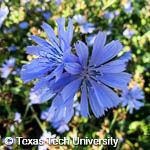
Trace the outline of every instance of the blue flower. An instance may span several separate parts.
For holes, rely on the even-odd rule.
[[[125,89],[127,85],[130,81],[131,75],[123,71],[125,70],[125,63],[119,60],[109,61],[112,59],[123,49],[122,44],[118,40],[110,42],[109,44],[104,45],[106,40],[106,34],[100,32],[97,36],[95,40],[91,57],[88,64],[88,47],[84,43],[80,41],[74,45],[80,62],[74,62],[66,63],[65,66],[66,71],[72,75],[66,78],[62,78],[55,83],[51,89],[55,91],[58,90],[58,87],[61,88],[59,85],[66,84],[63,88],[60,95],[59,100],[52,102],[58,107],[63,104],[59,104],[64,100],[64,106],[68,105],[73,103],[73,99],[76,94],[81,86],[81,98],[80,107],[82,116],[87,117],[90,115],[88,105],[88,100],[89,98],[89,103],[94,114],[97,117],[104,115],[104,111],[109,108],[116,107],[120,103],[120,99],[115,92],[108,87],[107,86],[114,88],[121,89]],[[67,82],[68,79],[68,84],[65,83]],[[86,96],[88,92],[88,97]]]
[[[112,33],[110,29],[109,28],[106,32],[107,35],[110,35]]]
[[[52,93],[48,87],[47,83],[48,84],[51,84],[51,82],[48,82],[45,78],[43,79],[42,79],[38,82],[34,82],[34,88],[32,88],[30,94],[29,93],[30,102],[31,106],[33,104],[39,104],[44,102],[52,98],[55,94],[56,93]],[[53,79],[52,82],[54,81]]]
[[[80,28],[82,33],[92,33],[95,29],[94,24],[88,22],[80,26]]]
[[[55,5],[60,5],[63,1],[64,0],[55,0]]]
[[[84,24],[86,22],[85,17],[85,16],[78,14],[80,15],[75,15],[73,18],[74,21],[79,24]]]
[[[22,69],[18,68],[11,73],[14,75],[20,75],[21,70]]]
[[[49,108],[47,108],[44,112],[43,110],[40,116],[41,119],[44,120],[50,121],[52,119],[50,118],[51,119],[48,118],[49,114]]]
[[[1,77],[3,78],[7,78],[9,74],[10,74],[14,67],[15,63],[15,58],[10,58],[12,59],[6,60],[4,64],[2,64],[1,73],[2,71]]]
[[[42,145],[38,146],[38,150],[44,150],[48,149],[49,146],[47,142],[49,138],[50,139],[55,139],[56,138],[56,134],[51,135],[53,134],[52,133],[47,131],[44,131],[41,137],[40,136],[40,140],[44,141],[44,145]]]
[[[31,1],[32,0],[23,0],[22,2],[25,4]]]
[[[11,125],[10,127],[10,131],[13,132],[15,131],[15,129],[14,125]]]
[[[31,92],[29,94],[30,104],[40,104],[41,90],[42,89],[37,89],[39,90],[35,91],[31,89]]]
[[[113,23],[109,23],[108,26],[111,27],[113,26]]]
[[[131,30],[127,28],[127,30],[126,28],[123,32],[123,35],[127,37],[129,39],[135,34],[135,30]]]
[[[60,122],[56,122],[52,123],[53,128],[58,129],[56,130],[58,133],[62,133],[61,134],[67,131],[69,131],[69,126],[62,121],[58,121]]]
[[[120,14],[120,12],[118,11],[111,12],[107,11],[106,12],[104,15],[105,18],[109,20],[112,20],[116,17],[114,16],[119,16]]]
[[[41,119],[44,120],[45,120],[52,123],[52,125],[56,130],[57,128],[57,132],[61,133],[65,133],[64,132],[69,130],[69,126],[68,128],[67,124],[71,119],[74,113],[73,106],[73,104],[69,105],[66,107],[62,107],[58,109],[52,104],[52,106],[51,107],[46,109],[46,111],[42,111],[41,115]]]
[[[93,46],[96,36],[96,34],[93,34],[91,35],[86,38],[86,43],[87,41],[88,46]]]
[[[139,100],[144,99],[144,95],[143,97],[144,92],[139,88],[137,84],[132,87],[134,88],[124,90],[122,93],[121,102],[122,100],[122,107],[129,106],[129,112],[132,113],[133,113],[133,108],[137,109],[136,110],[140,109],[140,107],[144,106],[144,103],[139,101]]]
[[[116,10],[117,11],[114,11],[115,16],[119,16],[120,14],[120,12]]]
[[[14,45],[10,47],[7,49],[11,52],[12,51],[16,51],[16,46]]]
[[[58,130],[56,131],[60,133],[64,133],[64,132],[69,130],[69,126],[68,128],[67,124],[71,119],[74,113],[74,110],[73,101],[69,104],[65,106],[67,107],[63,107],[63,103],[64,103],[63,99],[61,99],[60,95],[57,95],[55,99],[53,101],[51,107],[46,109],[46,111],[43,111],[41,114],[41,119],[45,120],[49,122],[51,122],[52,126],[56,129]],[[58,109],[58,105],[60,106]]]
[[[24,29],[28,28],[28,24],[29,26],[28,22],[24,22],[26,21],[19,23],[19,28]]]
[[[38,7],[37,6],[35,10],[33,11],[38,12],[39,12],[43,13],[43,9]]]
[[[4,28],[3,32],[5,33],[17,31],[16,30],[15,28],[7,28],[9,29],[5,28]]]
[[[124,7],[126,12],[128,13],[132,13],[133,10],[131,1],[127,1],[129,2],[125,3]]]
[[[104,15],[106,19],[112,19],[110,20],[114,19],[115,15],[114,12],[109,12],[107,11]]]
[[[54,123],[60,122],[60,121],[64,123],[65,124],[67,124],[71,119],[74,113],[73,105],[73,101],[72,101],[64,107],[63,106],[64,101],[62,100],[61,102],[61,98],[60,95],[55,97],[58,97],[53,100],[52,105],[49,109],[49,114],[51,114],[51,122]]]
[[[4,6],[0,8],[0,26],[1,28],[2,24],[6,18],[9,12],[8,7],[6,6]]]
[[[65,18],[61,18],[57,20],[58,27],[58,31],[59,43],[52,28],[48,24],[44,23],[43,23],[42,27],[46,33],[49,39],[49,41],[47,41],[39,37],[35,36],[30,36],[31,39],[38,44],[40,45],[38,46],[28,46],[27,49],[27,53],[29,54],[38,56],[38,58],[32,60],[30,64],[24,65],[23,68],[24,69],[21,73],[21,78],[26,82],[28,82],[36,78],[41,78],[41,84],[46,80],[50,80],[55,77],[57,81],[61,76],[63,72],[64,66],[65,63],[71,60],[78,60],[76,56],[70,53],[71,49],[70,44],[72,39],[73,29],[72,21],[70,18],[69,21],[67,31],[64,30],[65,22]]]
[[[127,62],[132,59],[131,52],[132,51],[127,51],[129,52],[125,52],[122,56],[120,56],[118,60],[120,60],[126,62]]]
[[[21,115],[18,111],[17,113],[16,111],[14,121],[19,122],[17,123],[21,123],[22,122]]]
[[[14,122],[21,123],[22,122],[21,115],[19,112],[16,112],[15,115]],[[15,129],[14,125],[12,125],[10,127],[11,132],[14,132]],[[18,124],[15,125],[16,127],[17,125]]]
[[[51,17],[51,13],[48,11],[46,12],[45,12],[42,14],[45,19],[47,20]]]

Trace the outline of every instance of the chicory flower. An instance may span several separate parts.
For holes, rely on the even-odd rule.
[[[2,63],[1,73],[2,71],[1,77],[3,78],[7,78],[8,76],[12,71],[15,65],[15,58],[10,58],[8,61],[7,59],[3,65]]]
[[[60,18],[62,19],[57,19],[58,29],[58,31],[59,43],[54,32],[52,28],[47,23],[43,23],[42,27],[46,33],[49,39],[49,41],[47,41],[39,37],[35,36],[30,36],[31,39],[38,44],[40,45],[38,46],[28,46],[27,49],[27,53],[29,54],[38,56],[38,58],[32,60],[30,64],[24,65],[23,68],[24,69],[21,73],[21,78],[26,82],[28,82],[34,79],[43,77],[44,79],[49,80],[55,77],[57,81],[61,76],[64,69],[64,64],[70,60],[72,60],[72,59],[77,61],[77,57],[70,53],[71,49],[71,48],[70,44],[72,39],[73,29],[72,21],[70,18],[69,21],[67,31],[64,30],[65,22],[65,18]]]
[[[137,109],[136,110],[140,109],[140,107],[144,106],[144,103],[140,101],[138,101],[144,99],[144,95],[143,97],[144,92],[139,88],[137,84],[132,87],[134,88],[124,90],[122,93],[121,102],[122,100],[122,107],[129,106],[129,112],[132,113],[133,113],[133,108]]]
[[[9,10],[7,6],[4,6],[0,8],[0,27],[1,27],[9,12]]]
[[[92,110],[95,116],[98,117],[102,116],[108,108],[116,107],[120,103],[120,99],[116,93],[108,87],[120,89],[125,89],[127,85],[130,81],[131,75],[125,72],[124,71],[126,66],[124,62],[119,60],[115,60],[111,61],[122,49],[122,45],[119,40],[113,41],[105,45],[106,39],[106,34],[100,32],[97,36],[94,43],[92,55],[88,63],[88,59],[89,54],[88,47],[82,42],[80,41],[74,45],[79,58],[79,62],[74,62],[66,63],[65,66],[66,71],[71,74],[71,77],[67,77],[67,79],[63,78],[59,80],[53,85],[52,89],[55,90],[58,88],[58,85],[63,84],[67,80],[71,80],[63,88],[59,100],[54,101],[55,105],[60,106],[60,101],[64,100],[64,106],[73,103],[73,99],[77,92],[81,89],[81,95],[80,110],[82,116],[87,117],[90,115],[88,105],[88,100],[89,98],[89,103]]]

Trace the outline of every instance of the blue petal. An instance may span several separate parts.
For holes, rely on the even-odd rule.
[[[50,43],[49,43],[43,39],[39,37],[32,35],[28,37],[33,40],[33,41],[41,46],[51,46]]]
[[[72,19],[69,18],[69,21],[66,34],[67,39],[69,46],[70,44],[72,39],[73,33],[73,24]]]
[[[75,80],[68,84],[68,85],[64,87],[61,93],[65,102],[65,106],[66,105],[73,99],[79,88],[82,80],[82,78],[79,78]]]
[[[36,65],[36,68],[30,64],[25,66],[24,67],[28,68],[24,71],[22,72],[27,73],[31,73],[42,72],[42,70],[49,70],[47,71],[51,70],[51,65],[49,68],[47,65],[45,66],[42,64],[38,63],[38,68]]]
[[[52,106],[56,108],[61,108],[63,106],[64,102],[64,101],[61,94],[57,94],[57,95],[54,99],[52,103]]]
[[[81,102],[80,106],[81,110],[80,108],[81,114],[82,116],[86,118],[88,118],[88,116],[90,116],[89,112],[88,103],[87,96],[87,92],[85,83],[83,83],[81,90],[82,94],[81,92]]]
[[[102,104],[105,108],[110,108],[116,106],[118,104],[117,101],[115,102],[112,101],[110,97],[108,97],[107,92],[106,94],[104,89],[103,91],[103,85],[98,84],[95,82],[91,80],[91,82],[94,88],[96,96],[97,96],[97,98]]]
[[[44,24],[43,22],[42,27],[46,33],[48,38],[49,38],[50,42],[52,40],[56,42],[58,45],[58,42],[55,34],[52,28],[49,24],[45,23]]]
[[[123,47],[119,40],[115,40],[117,41],[113,41],[108,44],[103,48],[102,53],[98,56],[99,60],[97,60],[96,64],[99,65],[104,63],[110,60],[116,56],[122,49]]]
[[[35,70],[35,68],[30,70],[26,70],[21,72],[21,79],[27,82],[28,82],[36,78],[37,78],[46,73],[50,70],[52,69],[50,68],[38,67],[40,68],[36,68]]]
[[[61,120],[64,119],[65,108],[63,107],[59,108],[60,109],[56,108],[55,109],[55,114],[52,121],[56,122]]]
[[[55,107],[52,106],[48,108],[46,120],[48,121],[52,121],[54,119],[55,115]]]
[[[68,105],[66,107],[66,112],[65,123],[68,123],[71,119],[74,113],[73,104],[74,100],[72,100],[72,102]]]
[[[63,30],[65,29],[65,18],[60,18],[56,20],[56,21],[58,25],[58,36],[60,41],[61,49],[62,47],[63,51],[65,51],[70,47],[71,39],[72,41],[73,27],[72,21],[70,18],[69,21],[67,31]]]
[[[61,127],[60,125],[56,131],[61,134],[65,132],[65,131],[69,131],[69,126],[66,124],[62,124]]]
[[[120,56],[118,60],[120,60],[126,62],[127,62],[132,59],[131,51],[127,51],[129,52],[125,52],[122,56]]]
[[[23,65],[22,68],[25,69],[34,69],[38,67],[36,66],[41,67],[49,67],[49,70],[51,67],[51,70],[54,66],[54,65],[49,63],[48,60],[49,59],[43,58],[35,58],[37,59],[33,59],[30,63],[31,64]]]
[[[58,91],[71,82],[76,79],[78,78],[74,76],[71,76],[67,73],[63,73],[62,77],[56,82],[55,82],[51,88],[51,90],[55,91],[56,93]]]
[[[126,65],[123,61],[117,60],[113,61],[112,61],[103,65],[99,68],[100,72],[105,73],[118,73],[124,71],[126,69]]]
[[[66,71],[69,73],[74,75],[79,74],[81,73],[82,69],[81,65],[78,63],[73,63],[69,62],[71,63],[66,63],[65,66]]]
[[[47,55],[51,55],[51,57],[54,57],[54,51],[50,48],[52,47],[38,46],[28,46],[26,50],[26,53],[29,54],[43,57],[47,57]]]
[[[64,52],[63,62],[65,63],[76,62],[74,63],[79,63],[79,58],[73,54],[72,54],[69,52]]]
[[[86,64],[87,66],[88,54],[88,48],[82,41],[78,41],[75,45],[75,47],[77,54],[79,57],[80,63],[85,66]]]
[[[94,42],[94,44],[92,54],[90,61],[90,65],[96,64],[96,63],[99,58],[100,54],[101,54],[104,47],[104,45],[106,41],[106,37],[107,35],[105,33],[99,32]]]
[[[35,92],[41,88],[42,88],[47,85],[48,82],[44,79],[46,78],[41,78],[43,79],[39,79],[41,80],[37,82],[34,82],[34,86],[32,90]]]
[[[133,112],[133,104],[131,103],[128,104],[129,108],[129,113],[132,114]]]
[[[63,63],[62,65],[59,65],[55,70],[56,81],[60,79],[63,72],[64,67]]]
[[[131,75],[125,72],[120,72],[122,73],[115,73],[105,74],[101,76],[98,77],[99,80],[105,84],[110,86],[114,88],[122,89],[126,89],[127,85],[130,81]]]
[[[100,105],[99,101],[98,101],[93,88],[91,87],[89,87],[88,90],[89,100],[91,108],[94,114],[97,118],[105,114],[104,110],[106,109]]]
[[[64,30],[65,26],[65,18],[59,18],[56,20],[58,27],[58,35],[61,47],[64,52],[65,50],[65,43],[66,45],[65,32]]]
[[[64,32],[65,24],[65,18],[60,18],[56,19],[56,20],[58,27],[58,36],[60,40],[62,38],[65,31]]]
[[[124,99],[121,98],[122,106],[122,107],[126,107],[124,106],[128,105],[128,100]]]
[[[131,92],[132,96],[136,99],[144,99],[144,93],[141,89],[141,87],[140,89],[136,83],[131,90]]]
[[[45,23],[43,23],[42,27],[46,33],[48,38],[49,38],[49,40],[55,48],[59,49],[59,44],[57,40],[56,36],[52,28],[49,24]]]
[[[47,101],[52,98],[55,94],[50,92],[48,89],[47,91],[46,91],[41,95],[40,102],[42,103]]]
[[[140,107],[144,106],[144,103],[136,100],[134,101],[133,102],[133,103],[135,107],[137,110],[141,108]]]
[[[41,48],[38,46],[28,46],[26,50],[26,53],[33,55],[40,56],[39,51],[40,53]]]
[[[111,100],[113,104],[114,108],[115,107],[120,103],[120,99],[116,93],[112,90],[106,86],[102,84],[101,83],[101,87],[104,92],[108,94],[107,95]]]
[[[114,91],[113,91],[109,88],[103,84],[99,84],[94,81],[91,80],[91,82],[93,86],[98,99],[100,100],[104,107],[109,108],[115,107],[120,103],[120,99]]]

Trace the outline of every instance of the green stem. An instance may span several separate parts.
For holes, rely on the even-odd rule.
[[[121,134],[122,133],[124,129],[125,125],[125,120],[123,120],[122,124],[123,124],[120,129]],[[120,150],[121,143],[119,139],[117,149],[115,150]]]
[[[111,123],[109,127],[109,132],[104,135],[104,138],[106,138],[109,134],[111,130],[113,127],[113,126],[115,123],[118,116],[118,112],[117,114],[115,114]],[[99,150],[102,150],[103,149],[103,145],[102,144],[99,148]]]
[[[110,132],[112,128],[115,123],[118,116],[118,112],[117,114],[115,114],[113,119],[110,125],[109,130]]]
[[[125,120],[123,120],[122,123],[122,125],[120,129],[120,133],[122,133],[125,127]],[[119,139],[117,149],[115,150],[120,150],[121,142]],[[129,108],[130,107],[127,107],[125,111],[127,115]]]
[[[26,106],[25,113],[24,114],[24,118],[25,118],[27,114],[30,107],[30,103],[29,102]]]
[[[146,104],[143,106],[145,106],[149,107],[150,105],[150,104]]]
[[[32,112],[34,113],[34,117],[40,127],[43,132],[45,131],[45,127],[43,126],[36,113],[33,107],[31,106],[33,105],[28,106],[30,107]]]
[[[99,130],[99,128],[95,127],[93,124],[89,123],[88,122],[88,126],[94,129],[95,130]]]

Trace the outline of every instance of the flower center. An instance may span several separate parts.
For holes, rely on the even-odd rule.
[[[84,66],[82,73],[81,74],[85,79],[89,79],[90,78],[94,79],[98,76],[102,75],[98,68],[95,67],[97,66],[86,66],[85,68]]]
[[[127,95],[127,99],[130,100],[134,100],[132,101],[136,100],[133,96],[130,90]]]
[[[10,66],[7,68],[11,71],[14,69],[12,68],[14,67]]]

